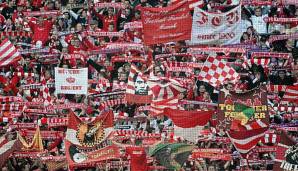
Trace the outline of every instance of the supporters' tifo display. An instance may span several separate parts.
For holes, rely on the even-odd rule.
[[[189,171],[253,170],[298,171],[298,0],[0,0],[0,171],[30,171],[38,170],[61,171],[109,171],[120,170],[143,171],[156,170]]]

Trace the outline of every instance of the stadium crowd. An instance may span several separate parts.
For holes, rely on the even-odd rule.
[[[178,95],[179,100],[196,101],[201,103],[187,103],[180,106],[186,110],[216,110],[219,99],[219,89],[199,79],[200,68],[196,68],[190,73],[183,71],[167,71],[167,65],[162,61],[204,63],[207,58],[197,58],[179,54],[188,53],[190,48],[195,46],[190,44],[188,40],[183,40],[144,46],[144,34],[141,27],[128,28],[129,23],[142,21],[141,15],[143,7],[164,8],[177,2],[172,0],[57,0],[2,0],[0,6],[0,43],[8,38],[21,54],[18,60],[6,66],[1,66],[0,77],[0,95],[20,97],[24,103],[45,103],[45,93],[41,91],[40,84],[44,80],[49,90],[50,104],[82,104],[88,107],[76,107],[72,109],[76,115],[82,118],[90,118],[98,116],[107,108],[113,110],[115,117],[115,127],[128,126],[130,130],[144,131],[163,135],[161,141],[166,142],[174,141],[188,144],[195,144],[196,148],[213,148],[226,150],[232,156],[231,160],[223,160],[203,158],[194,158],[190,156],[181,169],[186,171],[191,170],[209,171],[218,170],[273,170],[276,152],[253,153],[253,158],[256,162],[248,165],[244,165],[239,153],[232,144],[218,139],[227,137],[222,129],[217,129],[218,120],[214,117],[202,128],[209,131],[208,136],[200,135],[195,143],[191,143],[183,139],[173,140],[171,133],[173,122],[168,116],[152,116],[148,110],[140,110],[144,106],[137,104],[116,102],[103,105],[106,100],[100,95],[106,93],[126,91],[132,64],[142,71],[148,71],[155,76],[182,79],[190,79],[192,83],[188,85],[188,90]],[[290,53],[290,58],[271,57],[270,62],[266,65],[254,63],[249,67],[243,67],[244,60],[236,57],[240,55],[236,53],[230,53],[231,58],[225,60],[241,75],[240,81],[234,84],[227,82],[221,87],[231,91],[246,91],[269,85],[292,86],[298,84],[298,46],[296,38],[271,41],[272,37],[278,35],[292,35],[298,32],[298,20],[294,22],[265,22],[266,17],[283,18],[298,18],[298,6],[292,5],[278,6],[276,0],[270,5],[245,4],[241,6],[241,22],[240,43],[258,47],[261,52],[284,53]],[[12,116],[12,113],[18,113],[11,109],[1,109],[1,134],[6,136],[9,140],[17,138],[18,129],[11,125],[19,123],[31,123],[40,124],[40,131],[57,131],[66,132],[67,126],[53,127],[48,127],[44,120],[51,117],[61,118],[66,117],[70,109],[55,109],[54,115],[49,112],[35,114],[28,109],[40,109],[35,106],[25,105],[22,109],[19,116]],[[58,94],[55,90],[55,67],[70,69],[88,68],[88,95],[68,94]],[[270,131],[273,135],[278,132],[272,125],[288,125],[293,124],[297,129],[297,113],[284,111],[274,111],[274,107],[283,106],[282,101],[285,91],[268,91],[268,102],[270,117]],[[2,171],[50,170],[48,165],[42,162],[40,158],[20,157],[11,156],[2,167]],[[211,13],[223,13],[235,8],[240,2],[236,0],[198,0],[200,8]],[[65,141],[62,137],[55,140],[43,140],[43,148],[53,156],[65,156]],[[149,87],[144,82],[143,78],[136,78],[136,93],[141,94],[148,91]],[[129,170],[129,167],[113,168],[96,166],[88,168],[81,168],[76,170]],[[287,131],[287,135],[298,142],[298,131]],[[257,146],[276,146],[275,142],[259,142]],[[113,51],[107,47],[116,44],[123,48],[119,51]],[[96,3],[121,4],[121,8],[115,4],[97,8]],[[138,144],[134,141],[123,140],[121,143],[129,145]],[[93,35],[89,32],[109,32],[114,34]],[[124,46],[126,44],[141,44],[142,48]],[[165,54],[174,54],[162,60],[158,57]],[[298,103],[294,100],[286,105],[295,107]],[[57,170],[68,170],[67,163]],[[161,165],[153,159],[152,165]],[[38,11],[39,15],[28,15]],[[217,52],[218,57],[225,55]],[[5,117],[11,119],[6,122]],[[247,53],[248,60],[251,54]],[[192,8],[191,14],[195,13]],[[132,60],[121,60],[130,58]],[[141,58],[145,60],[136,61]]]

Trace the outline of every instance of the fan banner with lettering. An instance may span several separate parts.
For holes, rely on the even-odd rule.
[[[209,44],[207,45],[214,44],[220,45],[233,44],[240,43],[241,33],[241,23],[240,25],[241,17],[241,7],[240,5],[227,12],[223,13],[209,13],[197,7],[195,8],[193,17],[192,26],[191,43],[194,44]]]
[[[228,92],[228,90],[222,91],[219,93],[218,106],[217,118],[219,123],[217,125],[218,128],[231,128],[233,121],[238,121],[242,126],[249,124],[257,120],[263,121],[261,122],[268,124],[269,120],[269,114],[267,104],[267,91],[263,88],[255,89],[244,93]]]
[[[104,162],[108,160],[110,160],[117,159],[121,157],[120,152],[120,148],[115,145],[109,145],[109,143],[105,144],[102,145],[102,148],[94,149],[88,149],[77,146],[68,141],[65,142],[66,152],[66,157],[68,164],[71,169],[75,168],[96,166],[97,163]]]
[[[88,68],[76,69],[75,69],[55,68],[55,87],[57,94],[87,94],[88,86]]]
[[[189,4],[185,1],[168,7],[162,8],[152,8],[146,7],[142,8],[141,15],[144,33],[144,43],[148,45],[183,40],[189,40],[191,36],[190,34],[191,30],[191,17],[190,13]]]

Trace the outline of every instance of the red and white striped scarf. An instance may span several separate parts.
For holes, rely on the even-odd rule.
[[[279,35],[271,35],[268,41],[270,43],[271,43],[275,41],[282,40],[290,39],[289,40],[297,39],[298,37],[298,33],[294,33],[294,34]]]
[[[52,104],[52,99],[50,95],[49,89],[46,84],[46,81],[43,71],[41,71],[41,81],[40,79],[41,85],[41,96],[43,100],[44,104],[44,106],[48,106],[48,105]]]
[[[12,103],[13,104],[0,104],[0,111],[14,111],[23,110],[24,106],[24,105]]]
[[[296,86],[287,86],[286,91],[285,89],[285,93],[281,101],[282,104],[287,104],[291,102],[293,102],[297,104],[298,104],[298,85],[294,85]]]
[[[271,58],[278,58],[289,59],[291,55],[290,53],[286,53],[270,52],[254,52],[251,54],[251,58],[258,58],[262,57]]]
[[[153,116],[157,116],[163,114],[165,108],[178,109],[179,109],[179,107],[178,103],[179,103],[177,98],[169,98],[171,99],[159,100],[160,101],[153,100],[149,109],[150,109],[150,115]]]
[[[284,18],[270,17],[266,17],[268,18],[264,18],[264,21],[268,23],[284,23],[282,24],[287,23],[293,23],[298,22],[298,19],[296,18]]]
[[[0,117],[0,123],[6,123],[11,122],[13,118],[11,117]]]
[[[39,89],[41,88],[41,84],[39,83],[35,84],[29,84],[23,85],[21,86],[23,90]],[[55,86],[54,83],[48,83],[45,85],[49,88],[53,88]]]
[[[126,104],[126,100],[124,98],[122,99],[114,99],[103,101],[102,100],[101,105],[103,108],[107,107],[111,107],[122,104]]]
[[[60,14],[60,11],[56,10],[51,10],[53,11],[32,11],[24,12],[22,13],[26,16],[32,16],[30,17],[35,16],[56,16]]]
[[[270,144],[268,143],[272,144],[270,143],[274,144],[278,142],[277,140],[278,140],[277,134],[273,133],[265,133],[264,138],[261,139],[261,142],[265,144]]]
[[[138,130],[117,130],[115,131],[114,131],[113,135],[116,136],[134,137],[137,138],[144,138],[149,137],[147,138],[151,137],[149,138],[157,137],[157,138],[161,137],[161,134],[155,133],[149,133],[144,131]]]
[[[139,29],[143,28],[142,22],[138,21],[133,21],[135,22],[129,22],[124,24],[124,28],[125,30],[128,29]]]
[[[22,97],[12,96],[0,96],[0,103],[16,102],[21,102],[22,101]]]
[[[36,75],[34,73],[30,73],[20,72],[14,72],[13,75],[20,77],[24,77],[25,78],[29,77],[33,77]]]
[[[94,6],[94,8],[104,8],[109,7],[118,8],[125,9],[125,8],[124,4],[120,3],[95,3]]]
[[[266,68],[270,62],[271,61],[270,58],[253,58],[251,59],[245,60],[243,64],[242,63],[243,68],[251,68],[253,64],[260,65],[261,65]]]
[[[278,107],[274,107],[272,108],[276,111],[285,112],[293,113],[291,112],[298,112],[298,106],[279,106]]]
[[[3,31],[5,32],[0,32],[0,37],[8,37],[6,36],[10,37],[21,36],[26,37],[30,37],[34,34],[32,32],[18,31]]]
[[[285,85],[275,85],[269,84],[271,85],[267,85],[267,91],[269,92],[278,93],[282,91],[284,92],[285,91],[287,86]]]

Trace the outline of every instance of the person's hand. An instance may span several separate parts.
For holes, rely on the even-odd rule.
[[[193,91],[197,91],[198,89],[197,85],[195,84],[193,87]]]

